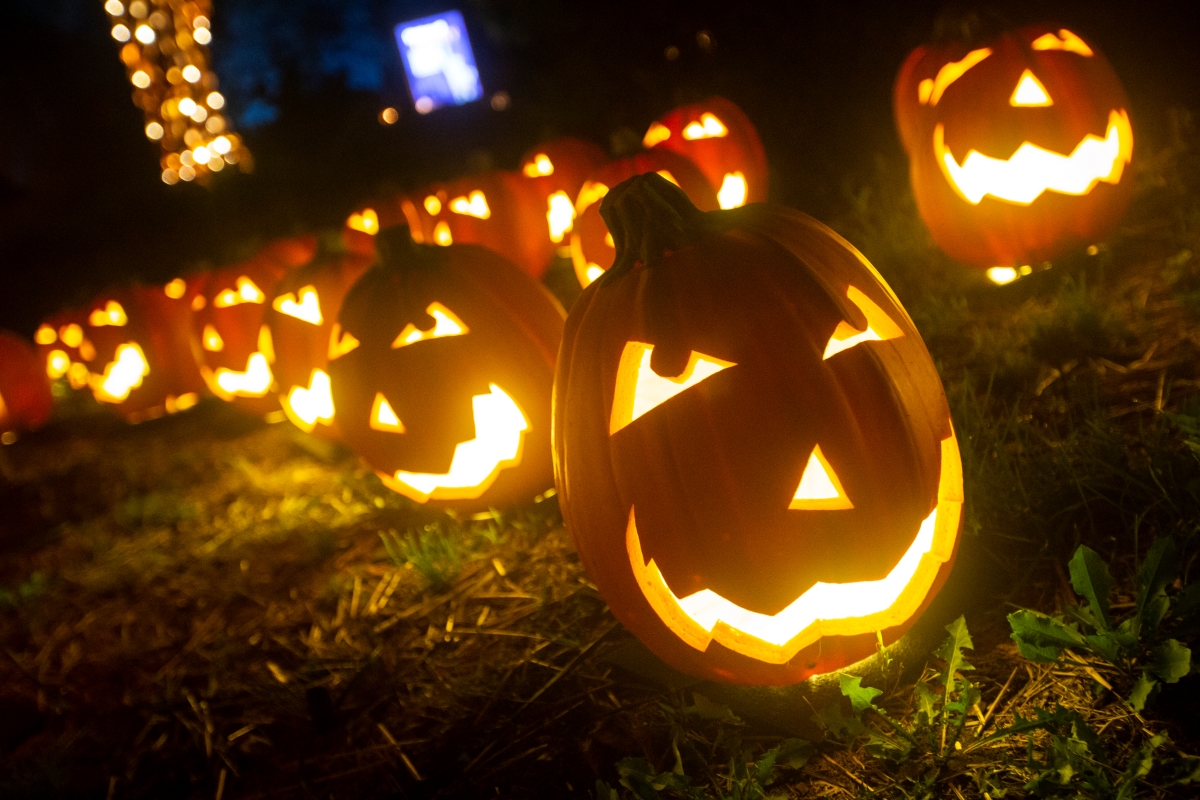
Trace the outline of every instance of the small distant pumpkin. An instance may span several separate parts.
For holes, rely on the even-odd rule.
[[[94,355],[94,345],[86,338],[85,329],[87,314],[83,309],[68,309],[54,314],[44,319],[35,332],[34,337],[39,358],[49,379],[54,380],[65,379],[72,388],[78,390],[87,388],[89,371],[87,365]]]
[[[476,511],[529,500],[552,486],[550,447],[550,394],[554,362],[564,317],[563,309],[543,287],[509,261],[481,246],[456,244],[443,246],[415,244],[403,226],[383,229],[375,239],[380,261],[359,279],[344,299],[331,345],[329,368],[337,424],[343,438],[377,473],[386,486],[414,501],[434,507]]]
[[[338,439],[328,366],[331,350],[341,338],[336,320],[347,292],[372,263],[374,258],[351,253],[321,255],[311,263],[288,273],[277,286],[265,314],[275,352],[274,374],[281,406],[291,421],[303,430],[330,439]]]
[[[1127,209],[1134,187],[1129,165],[1133,154],[1133,135],[1127,94],[1105,56],[1076,33],[1060,26],[1032,25],[972,44],[956,41],[919,47],[904,62],[894,88],[894,109],[899,131],[910,161],[910,177],[920,213],[938,245],[953,258],[977,267],[1000,270],[993,274],[1011,279],[1019,269],[1051,258],[1072,247],[1091,244],[1110,232]]]
[[[688,158],[666,148],[656,148],[607,164],[587,179],[580,190],[575,203],[576,220],[571,235],[570,250],[576,276],[581,286],[586,287],[602,275],[612,264],[616,256],[615,244],[600,213],[600,202],[611,188],[636,175],[655,173],[681,188],[697,207],[704,211],[717,210],[719,206],[715,191],[697,166]]]
[[[702,171],[715,192],[721,209],[736,208],[750,202],[766,202],[768,189],[768,167],[764,149],[756,129],[745,113],[734,103],[724,98],[713,96],[701,102],[676,108],[650,125],[643,139],[643,147],[668,149],[691,159]]]
[[[604,151],[594,143],[569,137],[564,137],[533,147],[521,158],[519,172],[534,188],[533,196],[544,214],[547,236],[554,245],[565,247],[569,245],[569,235],[575,219],[574,202],[585,180],[608,161]]]
[[[44,369],[44,363],[35,350],[32,344],[16,334],[0,329],[0,440],[5,444],[12,443],[20,431],[36,429],[47,422],[52,412],[53,402],[49,380]]]
[[[243,263],[211,272],[193,303],[192,334],[192,350],[201,375],[212,394],[253,414],[265,414],[280,410],[272,367],[275,361],[275,351],[270,329],[265,320],[267,302],[287,271],[310,261],[316,250],[316,240],[308,237],[297,242],[272,243]]]

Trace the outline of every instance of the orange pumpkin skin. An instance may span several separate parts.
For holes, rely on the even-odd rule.
[[[303,430],[331,440],[339,439],[334,419],[320,416],[314,407],[304,407],[308,391],[321,391],[327,379],[330,341],[343,300],[352,286],[371,264],[373,259],[353,253],[316,258],[312,263],[290,272],[277,286],[264,317],[271,331],[275,355],[274,373],[281,405],[291,421]],[[317,376],[318,371],[326,377]]]
[[[719,193],[728,177],[740,173],[745,182],[745,200],[734,205],[727,202],[721,206],[727,209],[751,202],[767,201],[769,178],[765,152],[755,126],[738,106],[725,98],[714,96],[702,102],[679,107],[669,112],[651,125],[644,140],[645,146],[670,150],[691,159],[702,171],[715,192]],[[704,128],[708,117],[714,118],[718,124],[714,131],[711,121],[707,132]]]
[[[343,438],[393,489],[431,507],[476,511],[528,500],[553,485],[550,446],[550,398],[554,361],[565,315],[557,302],[541,285],[495,253],[475,245],[426,246],[413,243],[403,226],[382,231],[377,239],[381,260],[361,277],[347,295],[339,314],[341,354],[328,363],[337,420]],[[434,490],[416,491],[400,477],[417,474],[446,476],[455,472],[460,446],[475,440],[493,441],[494,429],[479,417],[479,397],[498,397],[497,388],[515,403],[525,421],[514,463],[488,462],[487,480],[464,482],[457,490],[441,479]],[[432,311],[451,315],[466,332],[445,336],[444,322],[435,322]],[[392,429],[380,429],[379,403],[386,402]]]
[[[1098,50],[1063,28],[1035,24],[974,45],[955,43],[917,48],[902,66],[894,88],[894,111],[901,138],[909,157],[911,180],[919,211],[938,245],[953,258],[976,267],[1016,266],[1039,263],[1072,248],[1098,241],[1113,229],[1127,208],[1135,186],[1128,164],[1134,146],[1127,95],[1110,64]],[[1061,157],[1070,157],[1090,136],[1099,141],[1112,136],[1114,158],[1103,158],[1104,176],[1081,183],[1066,191],[1046,187],[1051,170],[1040,167],[1027,170],[1035,182],[1019,181],[1020,190],[1002,188],[996,181],[958,181],[964,186],[977,186],[967,193],[956,189],[945,161],[946,150],[960,168],[973,152],[1001,162],[1013,158],[1025,142]],[[957,71],[946,66],[986,49],[989,53],[952,80]],[[1026,70],[1038,83],[1024,87],[1038,104],[1024,105],[1015,92],[1025,81]]]
[[[882,279],[854,248],[822,224],[792,209],[760,204],[702,215],[674,188],[651,174],[615,188],[603,202],[621,254],[612,271],[584,291],[568,317],[556,371],[553,427],[556,484],[565,521],[586,569],[619,620],[670,666],[703,678],[735,683],[783,685],[844,667],[875,652],[875,629],[819,635],[811,644],[777,658],[747,653],[758,648],[743,631],[716,623],[709,643],[689,644],[646,589],[653,566],[677,599],[707,591],[756,614],[775,615],[821,583],[878,581],[915,547],[934,508],[938,558],[922,574],[928,588],[905,583],[909,613],[881,630],[885,643],[898,639],[939,589],[951,566],[960,525],[961,469],[940,379],[916,329]],[[647,362],[657,376],[684,376],[697,354],[726,363],[720,370],[635,416],[618,414],[636,395],[618,387],[630,342],[651,346]],[[799,497],[818,447],[853,507],[832,508]],[[885,340],[857,342],[823,359],[836,332],[877,326],[850,295],[853,286],[884,315]],[[820,619],[836,618],[838,607],[823,604]],[[646,571],[635,575],[633,564],[644,559]],[[635,528],[641,559],[630,545]]]
[[[146,317],[151,349],[158,364],[166,395],[164,406],[169,414],[191,407],[207,389],[192,352],[192,331],[193,303],[202,292],[208,273],[200,273],[183,278],[178,278],[163,286],[143,286],[135,289],[142,310]]]
[[[0,433],[6,434],[19,431],[36,429],[47,422],[52,412],[53,402],[49,380],[45,372],[43,359],[39,357],[32,344],[16,334],[0,329]]]
[[[668,149],[655,147],[628,158],[611,162],[589,177],[580,190],[575,203],[576,217],[570,240],[570,249],[576,276],[582,286],[586,287],[613,264],[616,253],[615,247],[610,243],[609,231],[600,214],[600,201],[609,189],[634,176],[649,173],[668,173],[696,206],[705,212],[719,208],[715,192],[699,169],[690,159]]]
[[[315,239],[305,238],[272,243],[241,264],[211,272],[206,280],[191,321],[192,351],[201,376],[212,393],[252,414],[265,414],[280,410],[272,368],[276,359],[269,328],[265,322],[265,313],[276,286],[288,270],[309,261],[315,253]]]
[[[413,239],[421,243],[443,245],[452,243],[481,245],[504,257],[535,278],[541,278],[553,256],[554,246],[548,237],[544,203],[539,198],[537,185],[517,172],[492,171],[458,179],[447,184],[434,184],[410,195],[407,203],[401,201],[401,211],[408,217]]]

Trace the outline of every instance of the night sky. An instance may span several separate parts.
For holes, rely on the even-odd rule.
[[[469,0],[456,4],[390,0],[213,0],[214,63],[235,122],[257,160],[253,175],[222,174],[210,187],[161,184],[156,146],[147,141],[100,0],[5,0],[0,56],[0,326],[30,334],[44,314],[86,300],[108,284],[135,279],[153,281],[234,259],[265,238],[340,224],[356,201],[380,191],[404,190],[480,168],[514,168],[521,153],[542,139],[565,134],[590,138],[616,152],[636,144],[651,119],[674,105],[719,93],[737,102],[758,125],[772,169],[772,199],[828,220],[844,207],[847,187],[868,183],[878,163],[904,163],[891,117],[890,86],[904,55],[929,36],[946,3],[843,0],[823,4],[625,0],[604,3]],[[986,7],[1014,25],[1049,19],[1069,27],[1108,55],[1131,96],[1139,152],[1151,151],[1165,142],[1171,109],[1200,110],[1199,28],[1194,4],[1065,2],[992,2]],[[499,112],[484,101],[419,117],[412,108],[391,29],[397,22],[456,7],[465,15],[486,92],[507,91],[512,104]],[[398,124],[384,128],[377,115],[387,105],[401,110]],[[709,32],[712,47],[699,46],[699,31]]]

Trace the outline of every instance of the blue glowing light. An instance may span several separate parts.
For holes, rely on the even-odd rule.
[[[403,23],[395,26],[395,36],[402,58],[408,84],[416,110],[423,114],[445,105],[460,105],[480,99],[484,93],[462,15],[457,11],[452,10]]]

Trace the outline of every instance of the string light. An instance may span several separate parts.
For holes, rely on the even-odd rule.
[[[119,53],[134,91],[134,104],[144,111],[146,138],[159,143],[161,178],[166,185],[195,181],[203,183],[230,164],[249,172],[253,162],[240,137],[232,131],[223,110],[227,102],[218,89],[217,75],[211,70],[208,46],[211,42],[211,0],[107,0],[103,6],[109,17],[111,36],[119,45]]]

